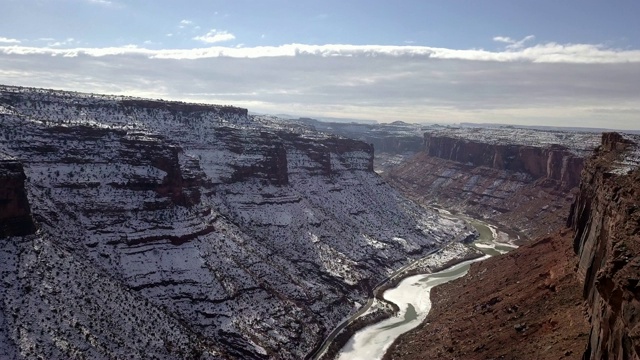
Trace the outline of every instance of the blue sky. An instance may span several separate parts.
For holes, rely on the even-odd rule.
[[[233,1],[0,0],[0,83],[238,105],[258,112],[416,122],[490,122],[640,129],[640,1],[546,1],[333,1],[237,0]]]

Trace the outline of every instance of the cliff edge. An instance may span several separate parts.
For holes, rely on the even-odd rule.
[[[583,284],[583,295],[590,309],[591,331],[583,359],[635,359],[640,357],[640,258],[640,167],[640,151],[638,139],[629,140],[616,133],[605,133],[602,137],[602,144],[588,161],[582,175],[580,191],[572,208],[569,224],[575,232],[574,249],[579,259],[577,270],[578,276]]]

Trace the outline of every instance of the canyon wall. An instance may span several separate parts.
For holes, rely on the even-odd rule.
[[[461,163],[469,166],[490,168],[495,170],[526,174],[533,179],[540,180],[550,180],[555,181],[558,187],[569,189],[578,185],[580,181],[580,175],[583,165],[583,158],[576,155],[567,148],[561,145],[538,146],[494,143],[486,143],[458,138],[435,135],[426,132],[424,140],[426,153],[430,156]]]
[[[581,358],[585,360],[620,359],[640,359],[640,196],[640,136],[606,133],[601,135],[601,145],[586,159],[578,192],[571,206],[567,222],[570,227],[550,236],[541,237],[505,255],[474,264],[465,277],[437,287],[432,294],[433,307],[427,320],[418,328],[398,338],[386,355],[384,359],[459,358],[499,358],[512,359]]]
[[[374,164],[376,172],[382,173],[392,168],[417,153],[423,150],[424,146],[423,130],[421,126],[414,124],[410,124],[399,121],[387,124],[372,124],[336,122],[325,122],[307,118],[301,118],[296,121],[315,130],[353,139],[359,140],[372,145],[375,150]]]
[[[550,233],[563,227],[580,177],[584,155],[596,134],[577,134],[529,131],[518,133],[522,129],[463,129],[456,132],[446,131],[426,132],[424,139],[424,150],[382,174],[389,183],[417,201],[467,213],[496,222],[530,238]],[[575,144],[580,144],[585,148],[576,148]]]
[[[370,144],[323,134],[277,119],[248,115],[245,109],[11,87],[0,87],[0,151],[19,161],[25,173],[14,178],[24,182],[23,189],[39,233],[0,240],[0,358],[206,358],[305,358],[340,321],[365,301],[371,288],[398,267],[434,249],[469,236],[472,230],[462,223],[448,220],[407,201],[373,172],[373,149]],[[10,217],[23,216],[25,207],[12,207]]]
[[[577,273],[583,284],[583,295],[590,309],[591,332],[583,359],[635,359],[640,357],[640,289],[638,285],[640,278],[640,199],[640,154],[638,137],[629,140],[616,133],[604,133],[602,139],[602,144],[588,161],[582,175],[582,181],[577,199],[572,208],[569,224],[575,232],[574,248],[579,258]]]

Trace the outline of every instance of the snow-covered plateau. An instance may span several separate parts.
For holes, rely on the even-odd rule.
[[[308,355],[338,323],[366,301],[373,286],[400,267],[439,247],[466,238],[474,230],[463,222],[452,221],[404,199],[373,172],[373,148],[365,143],[319,133],[304,124],[248,114],[246,110],[232,107],[0,86],[0,341],[0,359],[102,359],[129,358],[164,359],[267,358],[300,359]]]

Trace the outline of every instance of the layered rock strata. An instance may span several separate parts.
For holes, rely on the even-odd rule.
[[[399,121],[388,124],[370,124],[354,123],[324,122],[308,118],[301,118],[296,120],[316,130],[362,141],[372,145],[374,147],[376,155],[374,159],[376,172],[381,173],[385,172],[424,149],[424,141],[423,137],[424,131],[422,126],[414,124],[410,124]]]
[[[590,148],[591,140],[597,135],[585,133],[576,134],[540,132],[527,130],[525,139],[519,143],[517,138],[507,140],[499,136],[508,130],[517,135],[517,129],[498,130],[494,129],[468,129],[464,131],[442,130],[426,132],[424,140],[425,150],[382,174],[386,180],[405,194],[422,203],[433,204],[475,215],[498,223],[530,238],[554,232],[563,227],[578,184],[586,149]]]
[[[130,357],[161,358],[304,358],[337,323],[364,302],[373,286],[403,264],[445,244],[467,237],[472,230],[462,223],[448,220],[405,200],[373,172],[373,148],[366,143],[324,135],[299,125],[266,117],[249,116],[244,109],[2,86],[0,90],[0,151],[21,161],[27,181],[24,188],[40,232],[27,236],[14,236],[0,243],[0,261],[3,265],[0,300],[0,358],[115,358]]]
[[[640,137],[613,133],[604,133],[601,144],[585,163],[579,190],[568,218],[569,228],[554,236],[547,236],[502,256],[473,265],[466,277],[435,288],[432,295],[433,307],[424,325],[398,340],[386,355],[385,359],[407,359],[430,358],[517,359],[561,358],[574,359],[635,359],[640,357],[640,317],[640,292],[637,287],[640,271]]]
[[[602,144],[586,164],[577,200],[573,206],[569,224],[575,232],[574,248],[579,258],[577,273],[583,284],[582,293],[590,309],[591,331],[583,359],[634,359],[640,357],[640,292],[638,285],[640,277],[640,157],[640,138],[626,139],[616,133],[604,133],[602,139]]]

